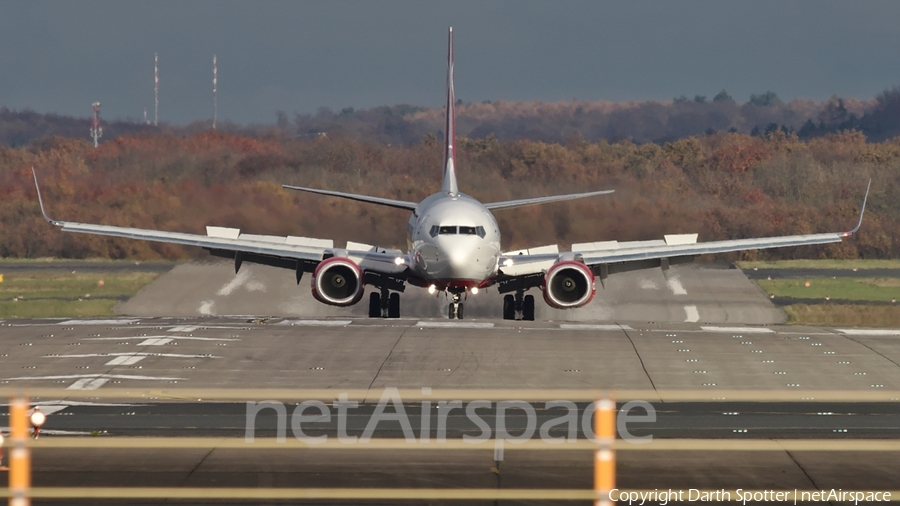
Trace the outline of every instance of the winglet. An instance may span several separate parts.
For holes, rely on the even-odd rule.
[[[453,34],[452,26],[449,30],[448,47],[447,95],[445,133],[444,171],[442,185],[442,191],[455,196],[458,192],[458,187],[456,178],[455,163],[455,97],[453,85]]]
[[[866,204],[867,198],[871,185],[871,177],[868,182],[867,189],[865,193],[864,198],[860,212],[859,219],[857,225],[853,229],[842,234],[843,237],[848,237],[855,233],[860,229],[862,222]]]
[[[50,218],[46,213],[37,179],[36,172],[33,166],[32,169],[35,185],[40,207],[43,217],[47,221],[55,225],[59,225],[60,223]]]

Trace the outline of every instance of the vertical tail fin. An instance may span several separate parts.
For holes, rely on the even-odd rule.
[[[442,191],[452,194],[457,194],[458,192],[454,161],[455,157],[455,100],[453,84],[453,33],[452,26],[449,30],[448,53],[447,94],[446,113],[445,136],[444,171],[442,185]]]

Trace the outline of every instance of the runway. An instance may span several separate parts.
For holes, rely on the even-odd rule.
[[[439,319],[372,320],[355,318],[134,318],[4,321],[0,376],[4,385],[51,386],[77,390],[125,387],[168,389],[179,387],[286,387],[372,390],[374,403],[384,387],[481,388],[609,388],[659,390],[686,389],[857,390],[900,390],[900,332],[774,326],[622,323],[516,322],[489,319],[455,322]],[[452,451],[278,451],[214,449],[104,450],[41,449],[34,454],[35,485],[122,486],[358,486],[590,488],[592,476],[591,452],[506,451],[499,476],[490,450]],[[620,452],[619,477],[621,487],[770,488],[897,488],[893,453],[781,452]],[[895,403],[673,403],[650,399],[657,410],[658,421],[633,432],[658,438],[895,438],[900,427],[900,411]],[[74,405],[64,399],[36,399],[50,414],[45,436],[76,434],[110,436],[239,436],[245,428],[246,405],[150,398],[134,405]],[[448,439],[478,431],[463,416],[449,418]],[[349,419],[349,434],[360,434],[372,408],[371,402]],[[259,437],[272,436],[276,424],[272,415],[259,415]],[[383,425],[375,437],[400,437],[399,426]],[[325,424],[308,434],[334,434],[334,427]],[[411,419],[420,423],[417,403],[407,405]],[[522,420],[514,414],[506,425],[514,432]]]
[[[900,388],[900,331],[768,326],[626,323],[519,322],[498,320],[382,319],[352,318],[294,319],[210,318],[130,318],[42,321],[19,320],[0,323],[4,337],[0,377],[2,384],[90,389],[107,385],[124,387],[311,388],[347,389],[418,388],[609,388],[642,390],[715,389],[891,390]]]
[[[440,316],[441,301],[407,293],[404,304],[410,317],[393,320],[361,318],[355,312],[313,304],[305,279],[299,288],[280,271],[243,269],[236,277],[228,264],[177,266],[118,309],[127,315],[101,319],[0,321],[0,385],[10,387],[59,387],[80,396],[33,400],[49,414],[44,436],[152,437],[157,436],[241,437],[247,426],[246,403],[190,400],[172,393],[179,388],[280,388],[317,389],[366,391],[365,402],[347,416],[347,435],[362,436],[384,388],[626,389],[647,391],[657,421],[634,426],[633,435],[660,438],[708,438],[757,441],[895,439],[900,432],[898,403],[828,403],[807,398],[789,402],[677,403],[665,393],[684,389],[715,393],[734,390],[768,390],[774,393],[834,391],[891,392],[900,390],[900,330],[798,327],[777,324],[782,315],[739,270],[683,268],[667,278],[656,272],[613,283],[582,313],[542,312],[534,323],[495,319],[496,294],[468,299],[470,319],[452,322]],[[492,450],[362,450],[352,446],[344,450],[277,450],[213,448],[116,450],[37,448],[33,457],[35,486],[313,487],[590,488],[594,477],[591,451],[506,450],[499,465]],[[619,451],[618,484],[622,488],[899,489],[893,452],[774,451]],[[446,437],[457,441],[480,430],[462,410],[447,417]],[[161,392],[138,401],[90,398],[91,393],[119,387]],[[255,416],[257,438],[278,434],[274,410]],[[163,504],[162,500],[69,501],[42,500],[35,504]],[[413,400],[403,404],[417,438],[421,438],[422,404]],[[306,435],[338,437],[335,419],[308,424]],[[523,410],[510,410],[503,423],[512,435],[528,427]],[[405,433],[399,423],[377,424],[373,437],[401,438]],[[540,402],[533,402],[539,426],[561,413]],[[497,430],[496,404],[479,411],[490,430]],[[578,403],[576,439],[584,442],[583,403]],[[568,437],[566,425],[551,428],[549,437]],[[688,321],[687,306],[696,306],[698,321]],[[436,437],[437,420],[432,412],[429,436]],[[302,399],[279,399],[289,408]],[[425,499],[409,503],[443,504]],[[228,312],[249,316],[217,316]]]
[[[536,320],[550,320],[596,322],[637,321],[772,324],[786,322],[786,316],[742,271],[725,265],[683,265],[672,267],[666,276],[659,269],[617,274],[607,279],[605,288],[598,283],[595,299],[585,307],[572,310],[556,310],[539,301],[536,310]],[[312,318],[366,316],[367,306],[363,302],[349,308],[338,308],[324,305],[311,298],[308,273],[297,286],[292,272],[260,265],[244,265],[236,276],[230,262],[196,263],[179,265],[116,309],[122,315],[149,316],[198,316],[246,314]],[[401,316],[424,318],[445,318],[447,302],[442,294],[429,296],[423,288],[407,287],[401,298]],[[501,318],[502,298],[493,287],[465,300],[467,318]],[[540,291],[532,290],[536,298],[541,299]]]

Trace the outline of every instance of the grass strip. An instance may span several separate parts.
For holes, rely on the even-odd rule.
[[[788,314],[788,323],[816,326],[847,326],[870,327],[900,327],[900,307],[893,305],[853,305],[817,304],[813,305],[801,304],[795,304],[781,308]]]
[[[159,277],[159,273],[151,272],[56,272],[27,271],[7,273],[0,282],[0,318],[33,318],[107,316],[115,314],[113,310],[116,304],[131,297],[141,289]]]
[[[801,260],[761,261],[741,261],[734,263],[740,268],[745,270],[754,268],[765,269],[844,269],[848,270],[857,269],[900,269],[900,259],[890,259],[886,260],[874,259],[861,259],[851,260],[829,259],[808,260],[805,259]]]

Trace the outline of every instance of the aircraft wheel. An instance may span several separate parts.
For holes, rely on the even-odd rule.
[[[515,303],[513,295],[509,294],[504,296],[503,301],[503,319],[508,320],[515,320]]]
[[[535,303],[533,295],[525,295],[523,303],[523,320],[530,321],[534,321],[535,317]]]
[[[464,318],[464,304],[459,302],[456,314],[456,318],[460,320]]]
[[[457,314],[458,304],[456,303],[452,303],[450,304],[449,305],[448,316],[450,320],[456,319],[457,318]]]
[[[371,318],[376,318],[381,317],[380,298],[380,294],[377,292],[370,293],[369,301],[368,316]]]
[[[399,293],[391,293],[389,299],[388,318],[400,318],[400,297]]]

